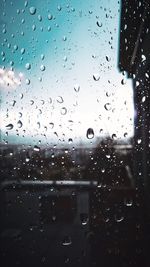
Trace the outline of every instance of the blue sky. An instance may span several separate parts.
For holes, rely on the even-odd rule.
[[[86,133],[88,128],[93,128],[94,134],[93,142],[102,136],[115,134],[119,138],[127,139],[129,137],[133,136],[133,110],[131,81],[126,79],[126,76],[119,72],[117,68],[118,54],[118,48],[120,5],[117,0],[94,0],[78,1],[80,0],[64,1],[1,1],[1,10],[3,10],[0,19],[2,35],[0,35],[1,45],[1,57],[0,67],[5,69],[5,73],[2,75],[6,75],[12,66],[16,78],[21,79],[20,85],[8,86],[5,84],[1,84],[1,107],[2,121],[1,125],[2,135],[2,140],[10,142],[38,143],[38,141],[50,143],[58,142],[61,144],[71,138],[76,142],[86,142],[92,140],[87,140]],[[6,126],[10,124],[14,125],[10,131]],[[20,72],[23,77],[19,78]],[[18,127],[20,121],[23,123]]]

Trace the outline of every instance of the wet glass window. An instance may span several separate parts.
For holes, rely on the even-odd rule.
[[[149,199],[149,92],[149,65],[150,53],[148,44],[150,39],[149,32],[149,1],[142,1],[108,0],[78,1],[72,0],[50,1],[0,0],[0,83],[1,125],[0,148],[1,178],[0,183],[1,197],[1,252],[2,266],[50,266],[54,267],[65,266],[84,266],[88,267],[109,266],[123,267],[128,266],[137,267],[148,266],[148,237],[149,213],[147,209],[147,203]]]

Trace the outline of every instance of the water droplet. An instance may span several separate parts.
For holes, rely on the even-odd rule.
[[[18,50],[18,45],[14,45],[14,50]]]
[[[138,144],[141,144],[142,142],[141,138],[140,140],[139,138],[137,141]]]
[[[142,99],[142,103],[144,103],[146,99],[146,96],[143,96]]]
[[[17,123],[18,128],[21,128],[23,125],[20,119]]]
[[[110,103],[106,103],[104,106],[104,107],[107,111],[111,110],[111,104]]]
[[[145,74],[146,78],[149,78],[149,74],[146,72]]]
[[[37,123],[39,130],[41,125],[40,122],[37,122]]]
[[[41,21],[42,21],[42,16],[40,15],[38,15],[38,20]]]
[[[73,142],[72,138],[69,138],[68,141],[69,144],[72,144]]]
[[[56,100],[57,100],[58,103],[63,103],[64,101],[62,96],[58,96]]]
[[[84,213],[81,213],[80,216],[81,223],[83,226],[87,225],[88,221],[88,214]]]
[[[126,198],[124,199],[124,203],[127,207],[131,207],[133,204],[133,200],[130,198]]]
[[[31,15],[34,15],[36,12],[36,8],[33,6],[29,8],[29,11]]]
[[[67,56],[64,56],[63,60],[66,62],[67,62]]]
[[[50,127],[50,129],[53,129],[54,127],[54,123],[50,122],[52,123],[49,123]]]
[[[126,131],[124,134],[125,139],[128,135],[128,133]]]
[[[48,102],[51,104],[52,102],[52,98],[49,98]]]
[[[74,6],[73,8],[72,6],[71,11],[74,12],[75,10]]]
[[[34,101],[32,100],[30,100],[30,104],[33,105],[34,103]]]
[[[34,23],[32,26],[32,30],[35,31],[36,29],[36,25]]]
[[[40,151],[40,147],[39,147],[35,145],[34,147],[34,151],[40,152],[38,151]]]
[[[126,79],[122,79],[121,82],[122,85],[125,85],[126,83]]]
[[[3,34],[4,32],[4,34],[8,31],[4,28],[2,32]]]
[[[41,65],[40,68],[41,71],[45,71],[46,67],[43,65]]]
[[[11,103],[13,107],[15,106],[16,102],[14,99]]]
[[[44,54],[41,54],[41,60],[44,60],[45,57]]]
[[[142,62],[146,60],[146,56],[143,54],[141,55],[142,61]]]
[[[20,54],[24,54],[25,52],[25,48],[21,48],[20,52],[22,53]]]
[[[117,135],[116,134],[112,134],[112,139],[115,140],[117,139]]]
[[[98,27],[102,27],[103,24],[101,22],[97,21],[97,23],[96,23]]]
[[[62,244],[64,246],[70,246],[72,244],[71,237],[70,236],[66,236],[63,241]]]
[[[48,20],[52,20],[53,17],[52,14],[48,14]]]
[[[20,99],[23,99],[23,95],[24,96],[21,92],[20,97]]]
[[[86,135],[87,138],[89,139],[93,139],[94,137],[94,130],[92,128],[88,128]]]
[[[28,85],[30,84],[30,79],[26,79],[25,81],[27,86]]]
[[[95,74],[93,74],[93,78],[96,82],[97,81],[100,79],[100,75],[97,73]]]
[[[79,92],[80,90],[80,85],[79,84],[75,84],[74,87],[75,92]]]
[[[23,117],[22,116],[22,113],[20,111],[19,113],[19,118]]]
[[[67,37],[65,36],[63,36],[63,41],[66,41],[67,39]]]
[[[59,4],[57,7],[58,11],[61,11],[62,8]]]
[[[25,68],[28,70],[32,69],[31,68],[31,64],[30,63],[26,63]]]
[[[28,5],[28,1],[25,1],[24,6],[27,7]]]
[[[116,216],[115,214],[115,221],[117,222],[121,222],[125,219],[124,218],[121,214],[117,214]]]
[[[13,124],[8,124],[7,126],[6,124],[6,129],[9,130],[13,129],[14,125],[13,127]]]
[[[30,157],[26,157],[25,161],[28,162],[30,161]]]
[[[109,63],[111,59],[109,56],[106,56],[106,59]]]
[[[110,92],[106,92],[106,96],[109,97],[110,97],[111,93],[110,95]]]
[[[61,114],[64,115],[66,115],[67,111],[67,110],[64,106],[61,110]]]
[[[40,108],[38,111],[38,114],[42,114],[42,110]]]

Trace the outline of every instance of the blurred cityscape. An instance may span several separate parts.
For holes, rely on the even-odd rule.
[[[107,138],[85,146],[82,144],[75,146],[58,147],[14,145],[1,145],[1,155],[0,159],[1,167],[1,207],[0,211],[1,217],[1,251],[3,266],[19,266],[23,267],[28,266],[35,265],[39,267],[51,265],[53,267],[67,266],[74,267],[99,267],[101,263],[106,267],[110,266],[123,267],[127,266],[136,267],[141,267],[143,262],[147,261],[147,253],[148,245],[147,238],[145,234],[145,218],[143,206],[143,199],[138,191],[134,180],[133,151],[132,139],[127,143],[107,137]]]
[[[55,146],[51,147],[37,146],[38,145],[33,146],[15,145],[16,144],[8,145],[1,145],[1,153],[0,157],[1,165],[1,182],[5,180],[77,180],[96,180],[104,185],[117,186],[122,186],[120,185],[129,186],[134,185],[134,181],[132,175],[133,171],[132,160],[132,140],[127,144],[116,141],[108,137],[108,138],[102,140],[93,145],[89,145],[81,144],[76,147],[73,146],[69,147],[59,147]]]

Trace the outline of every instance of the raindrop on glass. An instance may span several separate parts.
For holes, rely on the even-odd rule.
[[[22,116],[22,113],[20,111],[19,113],[19,118],[23,117]]]
[[[42,21],[42,16],[40,15],[38,15],[38,20],[41,21]]]
[[[128,133],[126,131],[124,134],[125,139],[128,135]]]
[[[29,11],[31,15],[34,15],[36,12],[36,8],[33,6],[29,8]]]
[[[75,92],[79,92],[80,90],[80,85],[79,84],[75,84],[74,87]]]
[[[89,139],[93,139],[94,137],[94,130],[92,128],[88,128],[86,135],[87,138]]]
[[[53,17],[52,14],[48,14],[48,20],[52,20]]]
[[[65,36],[63,36],[63,41],[66,41],[67,39],[67,37]]]
[[[40,130],[40,122],[37,122],[38,127]]]
[[[100,75],[97,73],[92,75],[94,76],[93,77],[94,81],[98,81],[100,79]]]
[[[21,48],[20,52],[22,53],[20,54],[24,54],[25,52],[25,48]]]
[[[98,21],[96,22],[98,23],[96,23],[98,27],[102,27],[102,23]]]
[[[25,1],[24,6],[27,7],[28,5],[28,1]]]
[[[57,7],[58,11],[61,11],[62,8],[59,4]]]
[[[25,81],[26,85],[29,85],[30,83],[30,79],[26,79]]]
[[[63,103],[64,101],[62,96],[58,96],[56,100],[57,100],[58,103]]]
[[[110,103],[106,103],[104,106],[104,107],[107,111],[111,110],[111,104]]]
[[[45,57],[44,54],[41,54],[41,60],[44,60]]]
[[[36,25],[34,23],[32,26],[32,30],[35,31],[36,29]]]
[[[18,128],[21,128],[23,124],[22,123],[20,119],[17,123]]]
[[[40,68],[41,71],[45,71],[46,67],[43,65],[41,65]]]
[[[30,100],[30,105],[33,105],[34,103],[34,101],[32,100]]]
[[[31,68],[31,64],[30,63],[26,63],[25,68],[28,70],[32,69]]]
[[[123,221],[124,219],[124,217],[123,216],[118,214],[119,215],[115,215],[115,221],[119,223]]]
[[[106,59],[109,63],[111,59],[109,56],[106,56]]]
[[[62,244],[64,246],[70,246],[72,244],[71,237],[70,236],[66,236],[63,241]]]
[[[130,198],[126,198],[124,199],[124,203],[127,207],[131,207],[133,204],[133,200]]]
[[[12,125],[14,124],[10,124],[6,125],[6,127],[7,130],[12,130],[14,126]]]
[[[80,216],[81,224],[84,226],[88,224],[88,215],[85,213],[81,213]]]
[[[61,114],[64,115],[66,115],[67,111],[67,110],[64,106],[61,110]]]
[[[117,135],[116,134],[112,134],[112,139],[115,140],[117,139]]]
[[[121,82],[122,85],[125,85],[126,84],[126,80],[124,79],[122,79]]]
[[[50,129],[53,129],[54,127],[54,123],[50,122],[52,123],[49,123],[50,127]]]
[[[69,144],[72,144],[73,142],[72,138],[69,138],[68,141]]]
[[[39,147],[35,145],[34,147],[34,151],[40,152],[38,151],[40,151],[40,147]]]

